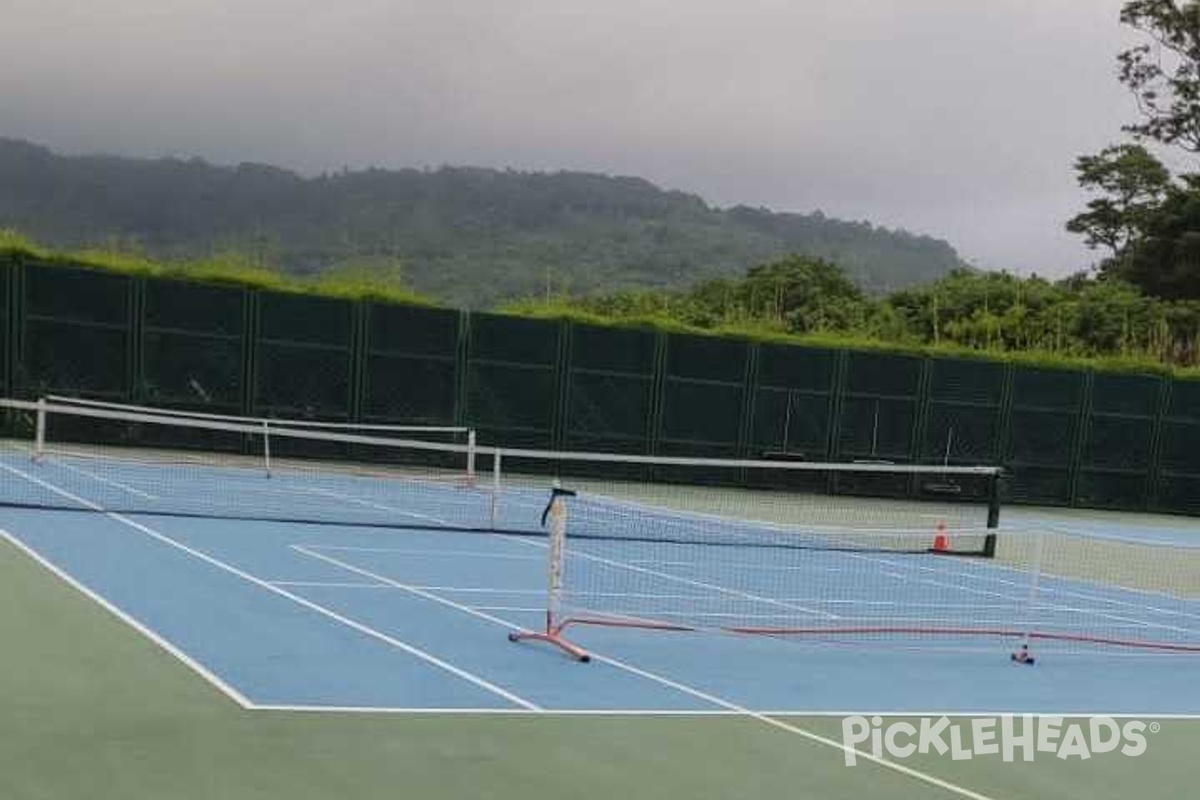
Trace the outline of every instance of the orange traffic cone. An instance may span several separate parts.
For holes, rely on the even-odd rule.
[[[939,521],[936,527],[936,531],[933,543],[933,550],[936,552],[944,552],[949,549],[948,538],[944,522]]]

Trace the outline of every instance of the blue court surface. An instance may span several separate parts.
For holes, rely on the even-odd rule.
[[[1112,647],[1049,648],[1033,669],[1009,662],[1010,643],[978,637],[929,646],[917,638],[896,637],[883,642],[581,627],[569,629],[571,638],[594,653],[593,663],[580,665],[545,645],[508,642],[509,630],[540,626],[546,604],[546,545],[535,537],[435,529],[462,511],[434,490],[405,511],[421,528],[383,527],[0,507],[0,530],[11,543],[133,625],[245,708],[375,712],[634,713],[1016,713],[1200,715],[1200,695],[1194,684],[1200,653],[1131,652]],[[770,608],[803,603],[806,589],[854,558],[857,575],[867,575],[851,602],[857,623],[888,620],[898,596],[909,610],[928,603],[953,620],[954,607],[971,608],[971,624],[1014,625],[1006,616],[1023,590],[1006,566],[976,559],[813,552],[781,592],[778,574],[758,586],[740,583],[735,593]],[[1187,642],[1200,638],[1200,601],[1047,576],[1037,591],[1046,615],[1102,617],[1108,630],[1169,630]],[[1200,526],[1188,521],[1008,509],[1013,526],[1053,525],[1103,535],[1200,545]],[[155,475],[122,474],[117,482],[74,469],[40,473],[44,490],[103,504],[112,492],[149,492]],[[662,550],[641,552],[631,541],[580,540],[570,546],[567,568],[645,571]],[[666,603],[681,586],[729,595],[721,560],[694,558],[681,549],[680,558],[652,568],[665,587],[657,601]],[[342,503],[350,513],[375,501],[345,481],[313,494],[283,494],[273,503]],[[532,515],[544,501],[533,494],[525,502]],[[997,619],[980,622],[979,611],[991,607]],[[0,481],[26,480],[10,468]]]

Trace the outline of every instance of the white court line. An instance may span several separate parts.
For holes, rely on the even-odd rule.
[[[1157,597],[1180,603],[1193,604],[1199,601],[1194,598],[1187,598],[1158,591],[1118,585],[1108,585],[1082,578],[1041,572],[1042,581],[1039,589],[1039,593],[1053,593],[1101,603],[1143,610],[1155,610],[1155,607],[1097,594],[1085,592],[1060,586],[1047,585],[1046,579],[1069,584],[1082,584],[1096,587],[1101,590],[1116,593]],[[845,553],[847,556],[895,566],[948,575],[956,578],[991,581],[1015,587],[1023,591],[1028,588],[1028,581],[1019,581],[1004,579],[992,573],[1000,572],[1028,576],[1029,572],[1008,564],[991,562],[979,565],[979,570],[956,570],[932,567],[922,563],[903,563],[880,557],[870,557],[860,554]],[[1200,619],[1200,615],[1187,612],[1177,612],[1182,615]]]
[[[153,495],[118,481],[110,479],[78,466],[69,463],[64,456],[63,461],[56,458],[46,458],[44,462],[70,470],[83,475],[96,481],[148,500],[158,500],[159,498]],[[18,448],[32,453],[31,448],[20,447]]]
[[[390,590],[394,588],[384,584],[372,583],[361,583],[339,582],[280,580],[272,580],[266,579],[266,582],[274,586],[289,587],[316,588],[361,589],[377,589]]]
[[[326,706],[272,704],[252,706],[251,710],[262,711],[304,713],[481,716],[517,717],[534,716],[541,718],[554,717],[694,717],[699,718],[742,717],[743,713],[726,709],[551,709],[536,712],[515,708],[414,708],[358,706]],[[859,710],[855,711],[824,711],[764,710],[757,713],[772,717],[843,718],[853,716],[896,718],[939,718],[944,716],[950,719],[999,718],[1062,718],[1067,721],[1088,719],[1101,716],[1115,719],[1189,721],[1200,720],[1200,714],[1151,713],[1131,714],[1071,711],[1025,713],[981,711],[971,712]]]
[[[568,549],[565,554],[568,558],[575,557],[612,567],[640,573],[679,583],[713,591],[746,600],[772,605],[794,611],[836,620],[839,615],[795,604],[789,604],[776,599],[741,591],[716,584],[693,580],[669,573],[638,566],[629,563],[594,555],[583,551],[577,546],[572,549]],[[509,536],[504,537],[511,541],[520,541],[531,546],[544,547],[541,542],[530,541]]]
[[[589,651],[592,659],[674,690],[741,716],[751,718],[769,726],[856,756],[898,773],[971,800],[995,800],[990,797],[937,777],[855,748],[800,727],[752,710],[720,697],[640,668],[619,659]],[[389,583],[412,594],[513,631],[518,631],[522,628],[501,618],[471,608],[435,594],[424,591],[298,545],[291,545],[294,550],[379,582]]]
[[[227,697],[243,708],[248,709],[253,707],[251,702],[238,691],[166,639],[97,593],[38,553],[9,531],[0,528],[0,537],[68,585],[94,602],[118,619],[128,625],[162,650],[182,663]]]
[[[945,575],[964,581],[963,583],[949,583],[928,578],[903,578],[921,584],[947,588],[973,595],[991,597],[1012,601],[1017,609],[1025,605],[1025,598],[991,590],[974,588],[963,584],[968,581],[977,584],[993,582],[1018,589],[1026,588],[1024,584],[990,575],[982,575],[968,571],[958,571],[934,568],[921,564],[903,564],[895,560],[853,553],[844,553],[847,557],[884,564],[898,568],[907,568],[919,571]],[[1082,614],[1124,623],[1130,623],[1134,626],[1193,634],[1193,630],[1115,614],[1096,608],[1082,608],[1053,604],[1033,606],[1033,610]],[[1118,603],[1136,609],[1146,608],[1129,603]],[[1104,598],[1093,598],[1083,595],[1085,599],[1101,600]]]
[[[377,640],[403,651],[427,663],[519,706],[532,710],[541,710],[535,704],[479,676],[451,664],[421,649],[338,613],[326,607],[281,588],[216,558],[175,540],[160,532],[117,513],[103,512],[105,516],[145,534],[160,542],[201,560],[221,570],[262,588]],[[99,505],[0,462],[0,467],[83,506],[98,511],[104,511]]]
[[[397,554],[428,557],[464,557],[509,560],[532,560],[541,561],[545,560],[534,556],[522,556],[507,554],[498,554],[481,551],[467,551],[448,549],[416,549],[360,546],[319,545],[321,549],[355,552]]]
[[[376,510],[386,511],[390,513],[397,513],[443,526],[450,527],[451,523],[445,520],[416,512],[398,509],[342,493],[319,487],[300,487],[300,491],[305,491]]]
[[[1096,608],[1081,608],[1050,603],[1046,605],[1034,605],[1033,610],[1081,614],[1135,625],[1140,627],[1195,634],[1195,630],[1157,623],[1149,620],[1119,615]],[[992,576],[978,576],[974,573],[937,569],[919,564],[903,565],[892,560],[882,559],[856,554],[845,554],[851,557],[888,564],[896,567],[909,566],[915,570],[947,575],[965,581],[984,583],[991,581],[1018,589],[1026,588],[1020,583]],[[928,578],[910,578],[916,583],[952,589],[969,594],[1010,600],[1019,608],[1025,606],[1025,598],[992,590],[980,589],[958,583],[949,583]],[[1146,610],[1144,606],[1117,601],[1116,604],[1139,610]],[[1100,600],[1105,599],[1081,594],[1081,599]],[[1077,593],[1061,592],[1072,596]],[[1053,590],[1042,589],[1048,593]]]

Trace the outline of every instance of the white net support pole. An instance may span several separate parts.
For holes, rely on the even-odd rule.
[[[468,431],[467,440],[467,478],[468,486],[474,486],[476,475],[476,466],[477,446],[476,431],[472,429]]]
[[[1029,647],[1037,626],[1037,608],[1039,601],[1041,573],[1045,542],[1045,532],[1040,528],[1033,534],[1032,551],[1030,559],[1029,587],[1026,602],[1024,618],[1024,635],[1022,641],[1023,647]]]
[[[557,480],[543,518],[547,526],[547,566],[548,594],[544,629],[540,631],[519,631],[510,633],[508,637],[512,642],[535,641],[548,643],[580,662],[590,662],[590,657],[586,651],[562,638],[565,621],[559,618],[563,587],[563,569],[565,557],[566,524],[567,514],[566,499],[574,496],[574,492],[560,489]]]
[[[500,497],[502,486],[502,451],[498,448],[493,451],[492,485],[490,495],[490,525],[492,530],[500,530],[499,516],[500,510]]]
[[[567,512],[565,500],[560,496],[555,496],[551,504],[549,515],[547,565],[548,577],[547,630],[552,630],[559,620],[563,586],[563,572],[565,553],[566,520]]]
[[[262,425],[263,447],[264,464],[266,475],[269,479],[272,475],[271,449],[270,436],[270,424],[264,419]]]
[[[45,452],[46,424],[47,413],[46,408],[47,404],[45,398],[40,398],[37,403],[35,430],[35,444],[32,459],[37,460],[42,458]]]

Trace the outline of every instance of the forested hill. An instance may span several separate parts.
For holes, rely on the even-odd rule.
[[[0,223],[57,248],[113,244],[158,257],[205,257],[215,252],[238,251],[302,274],[340,266],[384,265],[411,287],[450,302],[484,308],[505,299],[554,291],[577,294],[639,287],[680,289],[711,278],[741,276],[749,267],[785,252],[806,253],[838,263],[867,291],[883,293],[936,279],[963,264],[946,241],[815,215],[785,214],[750,208],[716,209],[694,195],[664,191],[642,179],[570,172],[538,173],[447,167],[432,171],[371,169],[310,178],[265,165],[215,166],[197,159],[143,160],[102,156],[64,157],[24,141],[0,139]]]

